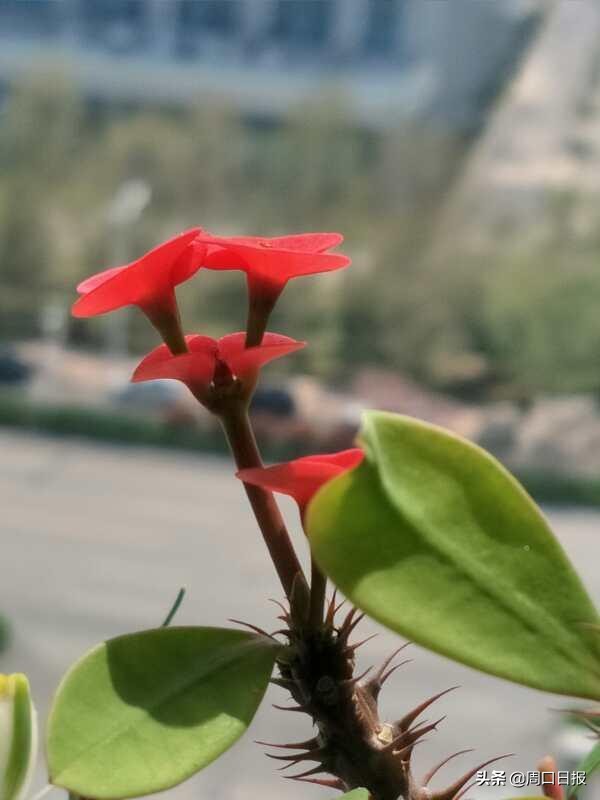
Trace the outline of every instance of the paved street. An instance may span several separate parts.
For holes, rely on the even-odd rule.
[[[181,624],[225,624],[228,617],[240,617],[273,628],[273,608],[266,598],[279,596],[278,586],[245,505],[243,493],[227,462],[214,458],[46,438],[0,430],[0,503],[1,513],[0,608],[15,624],[11,649],[0,655],[0,671],[26,671],[30,675],[42,714],[62,673],[77,656],[102,639],[160,623],[180,586],[186,585],[189,592],[176,621]],[[384,693],[384,704],[391,718],[426,697],[456,683],[464,688],[439,702],[439,714],[448,713],[448,719],[418,754],[417,763],[423,768],[457,749],[476,746],[479,759],[506,752],[518,752],[506,769],[534,769],[536,759],[550,747],[557,728],[555,708],[568,705],[569,700],[545,695],[483,676],[412,646],[414,662],[398,672]],[[307,719],[273,710],[269,703],[282,701],[281,691],[272,689],[248,736],[191,782],[169,793],[170,798],[205,800],[317,800],[332,795],[318,788],[281,780],[253,740],[292,741],[309,737]],[[554,527],[596,599],[600,601],[600,513],[563,510],[549,513]],[[395,647],[395,638],[382,630],[362,658],[366,664],[382,658]],[[448,782],[472,761],[468,755],[446,769],[441,779]],[[483,789],[476,798],[508,797],[518,791]],[[285,505],[293,529],[298,530],[295,508]]]

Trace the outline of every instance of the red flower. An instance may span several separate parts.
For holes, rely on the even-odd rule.
[[[323,484],[346,471],[358,466],[364,458],[364,452],[357,447],[336,453],[303,457],[289,462],[268,467],[242,469],[236,475],[243,481],[271,491],[289,495],[295,499],[302,515],[313,496]]]
[[[181,352],[183,344],[174,290],[175,286],[191,277],[200,268],[206,248],[196,238],[202,233],[202,228],[193,228],[159,245],[138,259],[125,266],[111,268],[90,277],[78,285],[77,291],[82,295],[73,307],[72,312],[75,317],[88,317],[106,313],[128,305],[136,305],[144,311],[169,345]]]
[[[260,341],[273,306],[288,280],[296,277],[341,269],[349,265],[351,260],[346,256],[324,252],[344,241],[340,233],[310,233],[271,238],[261,237],[220,237],[202,233],[197,240],[209,246],[202,266],[216,270],[226,270],[237,269],[246,272],[250,298],[250,310],[248,330],[248,344],[256,344]]]
[[[185,337],[188,352],[174,356],[165,345],[160,346],[147,355],[137,367],[132,377],[133,383],[157,379],[175,379],[185,383],[195,396],[203,403],[208,401],[215,381],[221,376],[238,378],[250,391],[260,368],[268,362],[304,347],[305,343],[281,335],[270,333],[265,334],[263,342],[260,346],[245,348],[245,333],[241,332],[225,336],[217,340],[206,336],[190,335]]]

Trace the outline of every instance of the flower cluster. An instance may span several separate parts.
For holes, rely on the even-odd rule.
[[[261,367],[271,361],[304,347],[305,343],[266,330],[269,317],[278,298],[289,280],[297,277],[338,270],[348,266],[350,259],[343,254],[328,252],[344,240],[340,233],[309,233],[271,238],[259,237],[220,237],[197,227],[188,230],[157,246],[130,264],[111,268],[90,277],[77,286],[80,297],[72,308],[76,317],[90,317],[133,305],[141,308],[165,342],[146,356],[135,370],[132,380],[136,382],[167,378],[182,381],[200,402],[219,415],[226,413],[231,400],[248,405]],[[239,270],[245,272],[248,289],[248,318],[246,331],[228,335],[216,340],[202,335],[184,335],[174,288],[192,277],[202,268],[214,270]],[[321,484],[343,471],[357,465],[362,458],[362,450],[352,450],[324,456],[312,456],[269,468],[256,467],[239,470],[238,475],[245,483],[292,495],[298,502],[302,516],[310,499]]]

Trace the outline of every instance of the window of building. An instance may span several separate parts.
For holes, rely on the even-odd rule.
[[[205,32],[224,36],[231,35],[234,31],[238,24],[239,4],[236,0],[204,0],[200,2],[196,0],[180,0],[178,12],[178,23],[181,28],[192,28],[198,32]]]
[[[224,43],[233,38],[239,25],[240,11],[240,4],[239,0],[189,0],[179,0],[176,17],[176,49],[179,56],[185,58],[194,58],[203,52],[207,37]]]
[[[272,32],[272,39],[281,41],[285,46],[299,47],[305,49],[316,49],[323,46],[329,36],[333,11],[333,0],[278,0]]]
[[[12,34],[19,34],[43,36],[56,34],[60,30],[61,18],[59,4],[50,0],[0,0],[0,22],[2,30]]]
[[[368,0],[367,9],[367,22],[364,40],[364,50],[367,57],[372,60],[387,60],[396,54],[398,46],[398,30],[400,22],[399,16],[401,12],[399,0]]]
[[[113,52],[127,53],[137,50],[147,42],[148,34],[145,4],[143,0],[80,0],[80,16],[82,27],[82,31],[86,39],[103,47]]]

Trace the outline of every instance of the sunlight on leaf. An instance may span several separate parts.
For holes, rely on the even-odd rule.
[[[80,796],[114,800],[162,791],[181,782],[210,763],[233,744],[247,729],[265,692],[278,650],[269,639],[237,630],[195,627],[173,627],[155,629],[116,638],[94,648],[72,667],[63,680],[56,694],[48,723],[47,750],[51,782]]]
[[[381,412],[368,412],[359,438],[367,454],[362,466],[327,483],[315,497],[308,510],[308,533],[319,565],[355,605],[386,626],[417,643],[477,669],[541,690],[600,699],[600,639],[598,614],[579,579],[539,509],[514,478],[498,462],[480,448],[444,430],[407,417]]]

